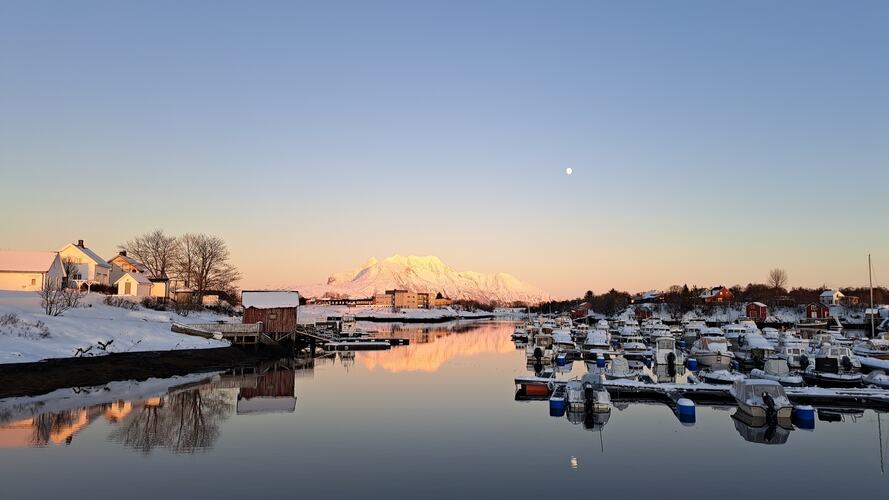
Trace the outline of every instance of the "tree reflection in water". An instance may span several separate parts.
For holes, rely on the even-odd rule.
[[[220,435],[220,424],[232,415],[234,408],[234,398],[230,390],[210,388],[200,388],[170,394],[164,397],[159,404],[145,404],[122,420],[112,431],[109,437],[111,440],[141,451],[146,454],[157,448],[164,448],[176,453],[191,453],[212,448]]]

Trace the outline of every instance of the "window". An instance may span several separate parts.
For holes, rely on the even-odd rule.
[[[31,285],[34,286],[36,285],[36,280],[37,279],[33,278],[31,280]]]

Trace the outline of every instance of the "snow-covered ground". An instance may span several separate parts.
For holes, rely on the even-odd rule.
[[[44,359],[74,357],[78,349],[89,350],[89,354],[100,355],[117,352],[154,351],[224,347],[230,344],[226,341],[211,340],[171,332],[170,327],[172,322],[201,323],[233,319],[208,312],[193,312],[187,317],[182,317],[171,311],[152,311],[139,306],[135,311],[103,304],[104,295],[94,293],[86,296],[81,307],[64,312],[63,316],[51,317],[44,314],[37,293],[0,291],[0,363],[14,363],[40,361]],[[107,346],[103,350],[99,343]]]
[[[394,312],[391,308],[375,307],[360,307],[313,305],[307,305],[299,307],[298,318],[299,323],[308,324],[326,320],[329,316],[352,316],[358,318],[374,318],[395,321],[402,319],[410,321],[427,320],[435,321],[447,318],[460,319],[470,319],[482,317],[489,317],[492,313],[485,311],[471,311],[457,310],[449,307],[437,309],[402,309]]]

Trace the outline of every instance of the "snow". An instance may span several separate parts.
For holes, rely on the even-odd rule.
[[[487,274],[469,271],[454,271],[436,256],[404,256],[396,255],[380,261],[373,257],[363,265],[350,271],[335,274],[329,277],[326,283],[296,287],[307,297],[319,297],[329,294],[354,298],[365,298],[393,289],[404,289],[414,292],[427,292],[440,293],[452,299],[466,299],[487,303],[493,300],[504,302],[518,301],[536,303],[550,299],[549,295],[539,289],[521,281],[509,274],[503,273]]]
[[[17,272],[47,272],[52,265],[57,255],[57,252],[45,251],[0,251],[0,271]]]
[[[295,307],[299,307],[299,293],[294,291],[243,291],[241,299],[244,308],[253,307],[259,309],[288,308]]]
[[[458,310],[450,307],[435,309],[402,309],[394,311],[390,308],[372,307],[368,306],[360,307],[317,305],[308,305],[300,307],[299,322],[308,324],[325,321],[329,316],[352,316],[356,318],[365,318],[386,319],[394,321],[401,319],[413,321],[422,320],[439,321],[443,319],[470,319],[489,316],[493,313],[485,311],[470,311]]]
[[[172,312],[162,312],[143,309],[131,310],[102,304],[104,295],[93,293],[86,296],[81,307],[69,310],[59,317],[46,316],[41,308],[39,296],[34,292],[22,292],[0,291],[0,316],[13,313],[23,322],[31,325],[42,324],[49,330],[49,338],[42,338],[38,335],[19,335],[19,330],[0,327],[0,363],[18,363],[39,361],[45,359],[74,357],[78,349],[90,349],[90,354],[99,355],[117,352],[153,351],[226,347],[228,342],[174,333],[170,329],[172,322],[203,323],[218,321],[232,321],[229,317],[206,312],[193,312],[185,319]],[[113,340],[103,351],[98,342],[107,343]]]

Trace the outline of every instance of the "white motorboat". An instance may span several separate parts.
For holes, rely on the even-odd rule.
[[[807,350],[804,344],[798,341],[788,341],[785,337],[779,345],[776,352],[776,356],[780,357],[786,361],[789,367],[797,369],[802,368],[802,358],[806,356]]]
[[[777,347],[781,339],[781,335],[779,330],[775,328],[767,327],[761,330],[763,337],[768,341]]]
[[[882,370],[874,370],[869,373],[863,378],[863,384],[868,385],[884,388],[889,388],[889,376]]]
[[[585,407],[589,411],[595,413],[603,413],[610,412],[612,406],[609,393],[602,385],[594,373],[586,373],[581,381],[583,387],[586,406]]]
[[[687,345],[692,345],[699,338],[701,334],[707,328],[706,322],[699,320],[692,320],[684,325],[684,330],[683,337]]]
[[[587,350],[609,350],[611,346],[610,344],[609,335],[607,331],[597,329],[589,332],[586,337],[583,343],[583,348]]]
[[[554,348],[559,352],[563,352],[575,349],[576,347],[569,330],[565,329],[557,329],[552,333]]]
[[[858,356],[863,356],[885,360],[889,360],[889,340],[879,339],[876,338],[856,343],[852,349],[853,353]]]
[[[698,373],[698,377],[705,382],[715,384],[730,384],[747,378],[744,374],[730,371],[725,369],[718,369],[716,370],[703,370]]]
[[[735,399],[740,409],[754,418],[790,419],[793,407],[786,395],[783,386],[774,380],[748,379],[735,381],[730,389],[730,393]]]
[[[676,347],[676,339],[672,337],[657,337],[654,343],[655,354],[654,356],[655,364],[660,365],[679,365],[683,364],[682,354]]]
[[[671,329],[668,325],[658,324],[650,327],[647,336],[648,341],[654,343],[657,339],[666,337],[673,338],[673,333]]]
[[[803,378],[799,375],[793,374],[790,370],[786,359],[774,356],[766,360],[763,369],[754,369],[749,373],[750,378],[771,380],[776,381],[785,386],[796,387],[803,385]]]
[[[643,340],[645,339],[638,335],[630,336],[624,337],[621,343],[621,347],[625,356],[646,356],[651,354]]]
[[[608,379],[614,380],[618,379],[633,380],[637,379],[638,373],[630,369],[628,360],[622,357],[616,357],[611,360],[609,367],[605,371],[605,377]]]
[[[735,353],[735,358],[741,363],[748,365],[760,364],[766,360],[775,350],[774,346],[763,336],[756,331],[738,337],[738,347]]]
[[[703,331],[701,336],[693,345],[690,351],[690,357],[695,357],[700,365],[714,369],[727,369],[731,364],[734,359],[734,355],[729,350],[727,340],[721,335],[721,331],[717,328],[708,328]]]
[[[808,362],[808,358],[803,358],[801,362],[804,366],[803,377],[809,384],[827,386],[856,387],[861,384],[863,376],[860,372],[861,362],[848,347],[825,344],[815,354],[815,359],[813,365]]]
[[[533,343],[528,345],[525,349],[526,357],[529,361],[534,361],[542,363],[551,363],[555,356],[553,335],[541,333],[535,336]]]

